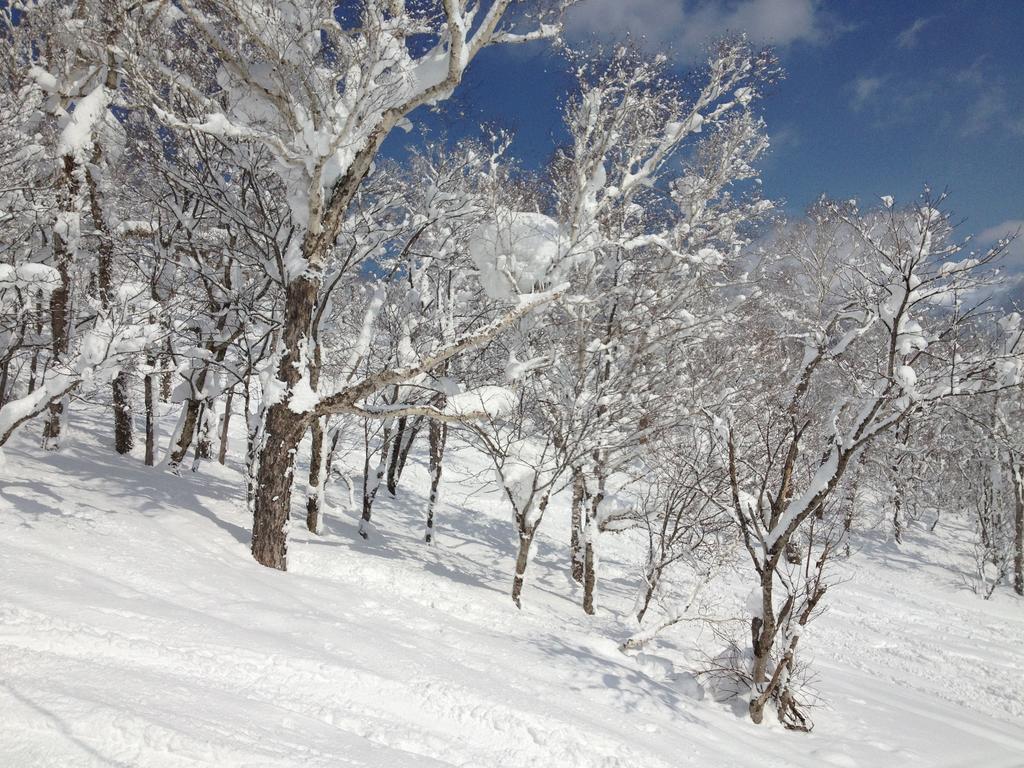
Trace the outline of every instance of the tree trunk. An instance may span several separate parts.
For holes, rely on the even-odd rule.
[[[584,611],[589,615],[593,615],[595,611],[595,598],[597,575],[597,557],[595,549],[600,507],[605,495],[604,482],[604,475],[598,474],[598,492],[592,497],[584,523],[583,536],[583,585],[584,589],[583,604]]]
[[[395,439],[393,443],[387,474],[387,488],[389,493],[393,496],[396,494],[398,477],[397,476],[398,466],[404,443],[408,418],[403,416],[398,419]]]
[[[49,310],[51,331],[51,367],[59,366],[64,362],[69,349],[71,325],[71,275],[79,233],[82,207],[81,187],[77,165],[73,155],[62,156],[56,191],[57,215],[53,227],[52,240],[55,264],[60,278],[60,283],[50,296]],[[48,417],[43,434],[43,447],[47,450],[59,449],[65,426],[66,397],[50,404]]]
[[[285,571],[287,564],[287,524],[289,519],[295,454],[304,431],[308,425],[308,417],[293,412],[288,405],[292,390],[305,372],[299,369],[310,340],[310,327],[319,293],[320,272],[309,271],[287,283],[282,341],[284,348],[277,373],[278,379],[287,386],[279,401],[268,406],[262,425],[262,433],[255,451],[256,472],[249,471],[254,478],[252,553],[258,563]]]
[[[768,666],[776,632],[776,618],[774,612],[773,593],[774,569],[766,562],[761,580],[762,603],[760,616],[753,617],[751,621],[751,633],[753,657],[752,670],[752,679],[755,694],[751,699],[749,710],[752,721],[759,725],[763,719],[763,709],[767,700],[765,687],[768,681]]]
[[[127,372],[121,370],[113,380],[112,388],[115,422],[115,449],[118,454],[125,455],[130,453],[134,446],[134,427],[131,407],[129,378]]]
[[[1014,478],[1015,494],[1015,526],[1014,549],[1014,564],[1013,581],[1014,591],[1019,595],[1024,595],[1024,465],[1015,464]]]
[[[323,481],[324,451],[323,452],[324,436],[323,424],[320,419],[314,419],[311,425],[311,450],[309,466],[306,525],[308,530],[313,533],[320,533],[321,499]]]
[[[530,549],[532,545],[533,537],[533,531],[527,532],[521,530],[519,538],[519,546],[517,554],[512,591],[512,599],[517,608],[521,608],[521,594],[525,579],[525,574],[529,558]]]
[[[156,388],[154,384],[155,373],[150,372],[144,376],[144,394],[146,422],[145,465],[154,467],[156,459],[157,425],[157,415]],[[155,363],[155,359],[151,357],[146,361],[151,366]]]
[[[197,425],[201,416],[202,406],[202,401],[196,398],[189,398],[185,403],[180,425],[167,462],[169,467],[176,468],[182,463],[193,441]],[[203,381],[205,378],[205,371],[203,371]],[[199,386],[202,387],[202,379]]]
[[[431,420],[429,424],[429,472],[431,480],[428,502],[425,540],[429,545],[433,540],[434,518],[439,496],[439,488],[443,466],[443,457],[447,434],[447,424]]]
[[[369,464],[364,462],[364,475],[362,513],[359,528],[359,535],[364,539],[368,539],[371,529],[372,507],[381,482],[386,472],[387,464],[392,437],[391,427],[389,425],[384,427],[380,458],[372,478],[369,474]]]
[[[313,533],[319,533],[321,520],[321,497],[324,480],[324,458],[323,454],[324,428],[326,420],[313,419],[311,425],[311,453],[309,463],[306,524],[309,531]],[[309,371],[310,387],[314,392],[318,392],[321,364],[321,352],[319,344],[319,334],[315,333],[316,342]]]
[[[305,420],[290,410],[286,403],[276,403],[267,410],[262,446],[258,453],[258,467],[255,479],[253,525],[251,549],[254,558],[262,565],[281,570],[287,570],[287,528],[290,514],[294,457],[305,428]]]
[[[102,167],[103,155],[101,144],[95,141],[90,165],[85,174],[93,224],[97,239],[97,288],[103,312],[112,319],[116,296],[113,285],[114,237],[102,206],[100,182],[96,177]],[[128,373],[120,371],[112,382],[112,400],[114,413],[115,449],[121,456],[130,453],[134,445],[134,434]],[[109,65],[106,88],[117,88],[117,69]]]
[[[229,444],[229,428],[235,390],[233,386],[226,395],[225,410],[221,427],[220,441],[218,453],[218,463],[222,465],[226,464],[226,457]]]
[[[648,610],[660,577],[661,567],[650,567],[646,575],[646,579],[647,587],[645,591],[641,606],[637,614],[637,623],[641,624]]]
[[[511,595],[513,601],[517,608],[521,608],[521,595],[533,540],[549,501],[549,497],[545,493],[538,505],[538,513],[532,525],[528,525],[526,512],[517,513],[517,518],[519,530],[519,545],[516,559],[515,570]]]
[[[170,401],[172,390],[172,372],[173,354],[172,341],[169,333],[166,338],[165,348],[160,357],[160,363],[162,371],[160,382],[160,398],[162,402],[166,403]]]
[[[570,545],[571,575],[576,582],[582,584],[584,579],[584,560],[582,548],[583,507],[586,495],[585,481],[582,471],[574,467],[572,471],[572,484],[573,492],[572,501]]]

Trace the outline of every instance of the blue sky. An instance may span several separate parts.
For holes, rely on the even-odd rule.
[[[773,46],[787,75],[766,99],[763,111],[774,146],[763,166],[766,193],[796,214],[822,193],[869,202],[887,194],[908,202],[926,185],[951,191],[949,207],[982,242],[1024,223],[1024,0],[864,0],[830,3],[802,0],[585,0],[568,19],[568,40],[575,45],[622,39],[630,32],[648,49],[668,51],[681,70],[693,67],[707,41],[727,31],[746,31],[756,44]],[[516,132],[513,152],[528,166],[539,166],[564,137],[558,119],[563,97],[572,85],[565,62],[540,43],[522,47],[487,50],[474,64],[458,97],[445,106],[441,123],[451,137],[475,132],[480,120],[493,122]],[[1024,263],[1024,243],[1017,243],[1014,257]]]

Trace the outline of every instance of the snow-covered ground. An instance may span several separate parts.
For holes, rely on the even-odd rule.
[[[868,538],[828,597],[829,611],[808,632],[801,649],[812,657],[823,699],[811,735],[752,725],[733,705],[695,696],[685,674],[696,631],[691,624],[651,650],[677,667],[620,653],[636,583],[621,541],[606,546],[601,612],[592,619],[581,614],[566,567],[564,505],[555,505],[542,529],[520,612],[507,596],[512,566],[512,524],[478,457],[456,450],[446,470],[437,546],[420,543],[426,471],[417,463],[394,500],[380,493],[375,537],[363,542],[349,513],[333,513],[321,538],[293,530],[288,574],[261,568],[248,555],[248,530],[238,463],[177,477],[112,453],[100,422],[86,417],[65,453],[42,455],[31,428],[9,445],[0,472],[0,766],[480,766],[655,768],[663,766],[954,766],[994,768],[1024,767],[1024,604],[1004,590],[987,603],[962,587],[964,532],[939,525],[940,547],[919,531],[903,549]]]

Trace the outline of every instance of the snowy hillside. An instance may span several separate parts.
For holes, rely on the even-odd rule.
[[[823,703],[814,710],[815,730],[807,735],[749,723],[746,707],[714,702],[687,674],[710,639],[685,626],[633,658],[617,649],[634,628],[626,618],[638,588],[629,539],[605,535],[600,607],[595,618],[582,614],[570,579],[563,531],[568,525],[567,499],[559,497],[543,526],[524,594],[524,609],[517,612],[508,596],[514,528],[480,458],[464,448],[453,453],[445,482],[435,547],[420,542],[427,474],[419,456],[397,499],[381,498],[374,537],[364,543],[334,486],[324,536],[307,534],[295,518],[289,573],[263,568],[251,559],[238,456],[179,477],[106,450],[106,429],[86,417],[65,453],[46,456],[37,450],[38,430],[26,430],[5,449],[0,508],[0,766],[481,766],[652,768],[663,766],[979,766],[1005,768],[1024,765],[1024,605],[1006,589],[987,603],[961,586],[965,561],[931,562],[937,551],[956,551],[961,531],[939,524],[940,548],[915,529],[903,549],[867,537],[828,597],[828,612],[807,633],[804,650],[813,658]]]

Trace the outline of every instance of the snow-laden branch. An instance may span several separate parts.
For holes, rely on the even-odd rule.
[[[418,376],[433,370],[449,359],[487,344],[504,330],[537,309],[559,299],[566,290],[565,285],[546,292],[522,297],[518,305],[500,317],[478,329],[463,335],[444,347],[412,364],[379,372],[339,391],[321,398],[312,408],[305,409],[318,416],[367,410],[361,403],[365,398],[388,387],[405,383]],[[461,414],[451,412],[446,415],[457,416]]]

